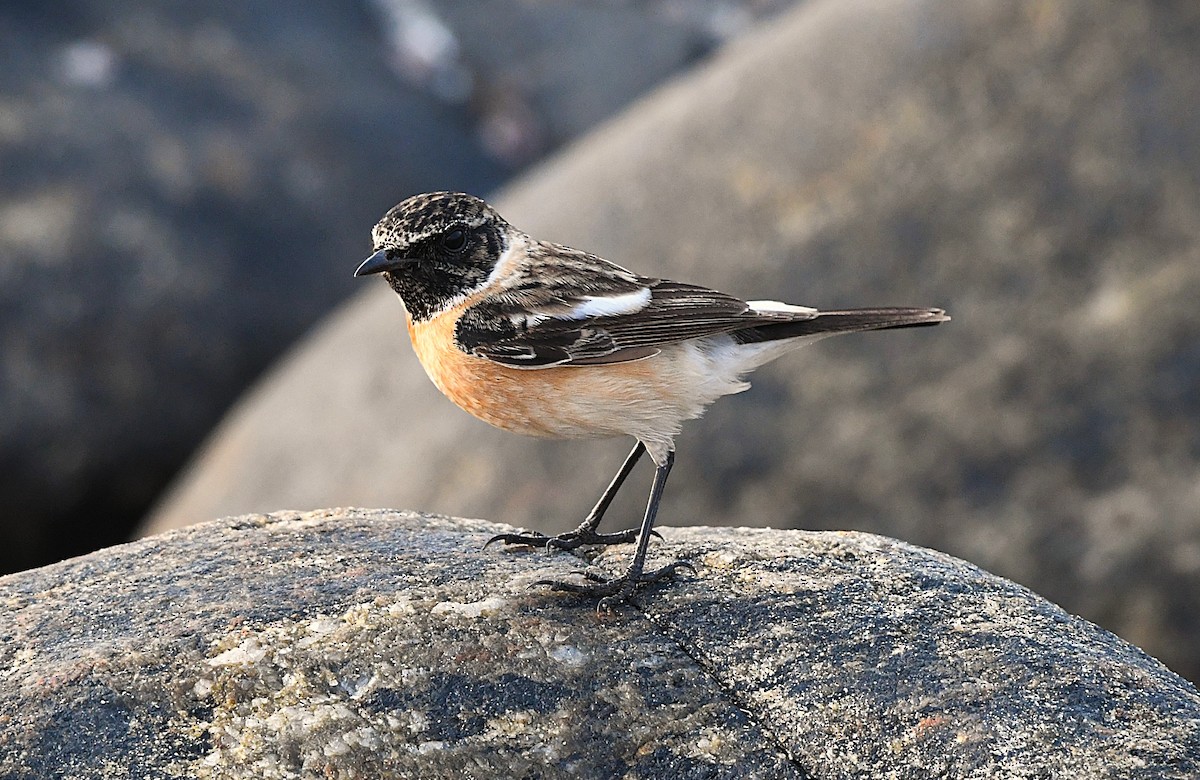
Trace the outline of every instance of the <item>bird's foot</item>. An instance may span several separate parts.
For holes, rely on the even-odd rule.
[[[612,612],[615,607],[628,600],[639,587],[649,583],[673,579],[679,571],[685,569],[690,573],[696,573],[694,568],[688,561],[677,561],[651,571],[631,570],[619,577],[610,579],[593,572],[580,572],[586,583],[552,580],[539,580],[533,584],[548,586],[551,590],[592,597],[600,597],[597,606],[597,613]]]
[[[618,532],[604,534],[585,529],[580,529],[555,536],[548,536],[539,532],[499,534],[490,538],[485,544],[485,548],[495,542],[502,542],[507,545],[523,545],[548,549],[571,550],[587,545],[608,545],[629,543],[637,540],[638,530],[633,528]],[[652,531],[653,536],[662,537],[656,531]]]

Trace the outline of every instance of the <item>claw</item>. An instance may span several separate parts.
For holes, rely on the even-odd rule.
[[[637,529],[628,529],[627,530],[606,534],[602,534],[591,531],[582,532],[578,530],[557,536],[549,545],[557,549],[570,550],[587,545],[607,545],[631,543],[637,539]]]
[[[534,585],[546,586],[557,592],[565,592],[584,596],[601,597],[597,605],[597,613],[609,613],[615,611],[615,607],[627,601],[639,587],[651,583],[674,578],[682,569],[695,574],[695,567],[687,561],[677,561],[648,572],[641,571],[635,572],[631,571],[617,578],[608,579],[594,572],[577,572],[588,582],[584,583],[556,580],[539,580]]]
[[[508,545],[524,545],[536,547],[545,547],[550,537],[538,532],[533,532],[529,533],[514,533],[500,534],[493,536],[486,541],[483,547],[485,549],[492,544],[496,542],[502,542]]]
[[[484,549],[496,542],[502,542],[507,545],[521,545],[567,551],[588,545],[608,545],[630,543],[637,540],[638,529],[628,529],[623,531],[606,534],[601,534],[590,531],[572,531],[556,536],[548,536],[539,532],[509,533],[495,535],[485,542]],[[653,535],[661,537],[658,533],[652,531]]]

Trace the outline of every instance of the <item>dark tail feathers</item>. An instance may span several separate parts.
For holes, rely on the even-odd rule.
[[[821,336],[872,330],[904,328],[936,325],[950,319],[942,309],[927,308],[886,307],[888,308],[855,309],[839,311],[823,311],[808,319],[761,325],[736,331],[731,334],[739,343],[755,343],[806,336]]]

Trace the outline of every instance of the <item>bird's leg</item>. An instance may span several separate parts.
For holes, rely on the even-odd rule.
[[[506,543],[569,550],[585,545],[605,545],[631,542],[639,536],[636,528],[609,534],[598,534],[596,530],[613,499],[645,450],[644,444],[639,440],[631,451],[595,506],[584,520],[575,530],[553,537],[536,532],[526,533],[500,534],[489,539],[485,546],[498,541]]]
[[[664,461],[657,466],[646,510],[638,535],[638,544],[631,564],[624,574],[614,579],[606,579],[598,575],[585,574],[588,583],[579,583],[545,580],[535,583],[549,586],[554,590],[602,597],[597,607],[598,611],[605,611],[628,599],[639,585],[672,577],[682,568],[693,570],[689,562],[677,561],[648,572],[644,571],[650,537],[665,484],[674,461],[674,452],[669,450]]]

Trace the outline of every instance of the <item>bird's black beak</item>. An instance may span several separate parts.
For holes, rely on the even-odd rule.
[[[359,277],[389,271],[397,270],[413,262],[413,258],[402,257],[395,253],[389,258],[389,250],[384,249],[376,252],[364,261],[355,271],[354,276]]]

